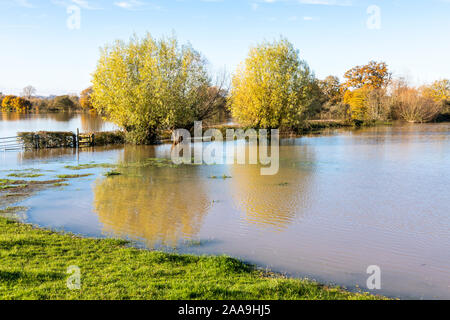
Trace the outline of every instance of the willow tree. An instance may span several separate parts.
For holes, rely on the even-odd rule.
[[[188,45],[180,46],[175,37],[155,39],[148,35],[142,39],[133,38],[127,43],[117,40],[113,45],[103,48],[97,68],[93,76],[93,86],[92,103],[94,108],[101,113],[106,115],[113,122],[120,126],[126,131],[128,140],[135,143],[150,143],[155,141],[159,131],[164,130],[191,126],[196,117],[199,106],[204,98],[202,88],[209,87],[210,82],[205,65],[205,61],[198,52]]]
[[[232,87],[230,101],[230,105],[233,116],[244,125],[266,128],[296,128],[300,126],[305,117],[305,113],[316,100],[314,92],[315,79],[307,64],[299,58],[299,53],[288,40],[282,39],[271,43],[266,42],[251,49],[244,63],[238,69],[232,80]]]

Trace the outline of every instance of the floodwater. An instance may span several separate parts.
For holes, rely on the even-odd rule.
[[[82,132],[95,132],[117,130],[116,126],[110,123],[103,121],[101,117],[95,114],[66,112],[62,113],[27,113],[5,112],[0,112],[0,138],[5,137],[16,136],[18,132],[51,131],[70,131],[74,132],[78,129]]]
[[[0,178],[5,177],[10,169],[37,168],[53,171],[38,179],[50,179],[61,173],[93,173],[93,176],[71,180],[67,187],[42,191],[17,204],[29,207],[25,220],[40,226],[73,232],[88,236],[119,237],[136,241],[136,245],[183,253],[206,254],[225,254],[293,276],[308,277],[329,284],[339,284],[354,290],[359,287],[366,292],[367,268],[373,264],[381,268],[381,289],[369,292],[402,298],[450,299],[450,123],[437,124],[410,124],[352,130],[339,130],[326,134],[281,140],[280,169],[276,176],[261,176],[258,165],[209,165],[173,167],[140,166],[135,164],[149,158],[170,158],[171,145],[94,148],[78,152],[72,149],[46,150],[22,153],[6,152],[0,155]],[[109,169],[95,168],[78,171],[70,171],[64,166],[89,163],[105,163],[128,164],[120,176],[106,178],[103,173]],[[232,177],[223,180],[223,175]]]

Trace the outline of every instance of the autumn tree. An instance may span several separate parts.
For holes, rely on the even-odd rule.
[[[367,65],[361,66],[357,66],[347,71],[344,76],[347,80],[342,87],[345,89],[358,89],[360,88],[377,89],[385,88],[389,83],[391,79],[391,74],[388,70],[388,65],[384,62],[380,62],[370,61]]]
[[[336,104],[340,102],[342,98],[341,84],[339,78],[335,76],[329,76],[324,79],[325,80],[320,80],[319,83],[320,88],[322,92],[325,102],[329,102],[331,104]]]
[[[347,90],[344,95],[344,103],[350,106],[350,110],[351,118],[354,120],[364,121],[367,120],[367,113],[368,107],[367,109],[368,94],[369,90],[366,88],[360,88],[352,91],[351,90]]]
[[[450,114],[450,80],[446,79],[442,79],[444,80],[439,80],[428,86],[423,86],[421,89],[422,95],[426,98],[432,99],[434,101],[441,104],[443,108],[443,112],[446,112]]]
[[[60,110],[65,111],[72,111],[77,109],[78,107],[78,102],[77,97],[68,95],[64,95],[60,96],[57,96],[50,100],[48,104],[48,109],[56,111]]]
[[[24,98],[15,96],[13,95],[8,95],[3,98],[2,103],[2,109],[8,111],[10,111],[25,112],[30,110],[32,105],[30,101]]]
[[[160,130],[179,128],[189,128],[197,118],[198,107],[202,104],[205,98],[205,91],[210,85],[211,81],[206,69],[206,62],[201,55],[189,45],[180,46],[175,37],[165,38],[158,40],[153,38],[148,34],[144,39],[133,38],[128,43],[117,41],[112,45],[104,48],[93,76],[93,86],[92,103],[94,108],[100,113],[106,114],[110,120],[126,130],[128,141],[136,143],[150,143],[155,141]]]
[[[2,105],[1,105],[3,110],[12,110],[13,106],[13,100],[17,97],[13,95],[7,95],[3,97],[2,101]]]
[[[307,64],[300,59],[298,51],[285,39],[272,42],[266,42],[250,49],[248,56],[245,61],[238,69],[232,80],[232,87],[230,99],[230,105],[233,116],[242,124],[256,127],[269,128],[277,128],[281,127],[296,128],[301,125],[309,108],[317,101],[314,92],[315,79]]]
[[[22,97],[16,97],[16,98],[12,100],[12,105],[14,109],[18,112],[26,112],[30,110],[32,105],[30,101]]]
[[[79,102],[82,108],[87,110],[91,110],[93,107],[92,102],[92,98],[91,98],[93,90],[91,86],[82,91],[80,95],[80,99]]]
[[[344,103],[350,106],[350,112],[352,120],[365,121],[383,120],[389,115],[388,106],[386,103],[386,89],[391,80],[391,74],[388,69],[387,64],[383,62],[370,61],[367,65],[361,66],[357,66],[347,71],[344,76],[346,80],[342,87],[344,94]]]

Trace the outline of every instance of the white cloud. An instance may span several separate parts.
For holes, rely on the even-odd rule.
[[[124,1],[116,2],[113,4],[119,7],[124,9],[133,10],[140,7],[144,6],[145,4],[144,2],[136,0],[127,0],[129,1]]]
[[[93,5],[86,0],[72,0],[73,3],[84,9],[93,10],[100,9],[97,6]]]
[[[162,7],[151,3],[137,0],[122,0],[124,1],[119,1],[114,3],[114,5],[120,8],[128,10],[143,10],[147,9],[156,10],[162,10]]]
[[[88,10],[98,10],[102,9],[101,7],[96,4],[93,3],[93,1],[83,0],[52,0],[52,3],[59,6],[68,7],[72,5],[75,5],[83,9]]]
[[[350,6],[352,5],[352,1],[350,0],[298,0],[298,2],[302,4],[317,5],[340,6]]]
[[[339,6],[351,6],[352,4],[352,0],[262,0],[260,1],[266,3],[287,2],[296,2],[301,4],[314,5],[318,5]],[[450,0],[443,0],[446,1],[450,1]]]
[[[22,7],[29,8],[33,8],[35,7],[32,3],[27,0],[14,0],[14,2],[18,5]]]

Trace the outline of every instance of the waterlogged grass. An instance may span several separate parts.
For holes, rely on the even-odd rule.
[[[129,163],[120,164],[119,167],[126,168],[137,168],[146,167],[167,168],[178,168],[184,166],[192,166],[203,165],[194,163],[194,158],[190,163],[186,164],[177,164],[173,163],[171,159],[161,158],[148,158],[144,160],[139,162]]]
[[[20,212],[25,211],[29,208],[26,207],[18,206],[14,207],[7,207],[3,209],[0,209],[0,215],[8,214],[12,214]]]
[[[16,180],[4,179],[0,179],[0,186],[5,185],[13,184],[16,183]]]
[[[116,171],[109,171],[108,173],[107,171],[104,175],[107,177],[117,176],[121,175],[121,173]]]
[[[117,165],[105,163],[91,163],[87,164],[80,164],[75,166],[69,165],[65,166],[66,169],[75,170],[82,170],[96,168],[115,168]]]
[[[92,174],[88,173],[90,174],[62,174],[57,176],[58,178],[63,179],[72,179],[86,177],[94,175]]]
[[[27,178],[34,178],[44,176],[44,174],[33,173],[27,172],[22,172],[20,173],[14,173],[8,174],[8,177]]]
[[[26,184],[12,184],[10,185],[0,185],[0,189],[2,190],[15,189],[24,189],[28,187],[28,185]]]
[[[80,238],[70,235],[64,235],[22,224],[0,217],[0,299],[7,299],[377,299],[369,294],[350,293],[338,288],[328,288],[308,280],[288,279],[272,273],[263,272],[232,258],[222,256],[216,257],[181,255],[142,250],[125,246],[126,242],[121,240]],[[70,275],[66,273],[69,266],[79,266],[81,273],[81,290],[69,290],[65,284]]]
[[[225,175],[219,176],[215,176],[215,175],[208,177],[211,179],[218,179],[220,178],[225,180],[226,179],[230,179],[233,177],[229,176],[228,176],[224,174]]]
[[[60,187],[69,186],[69,184],[67,183],[54,183],[53,186],[56,187]]]
[[[18,206],[15,206],[11,207],[7,207],[3,209],[0,209],[0,217],[11,219],[13,219],[17,221],[24,221],[21,219],[24,219],[24,214],[27,212],[28,208],[26,207]]]

